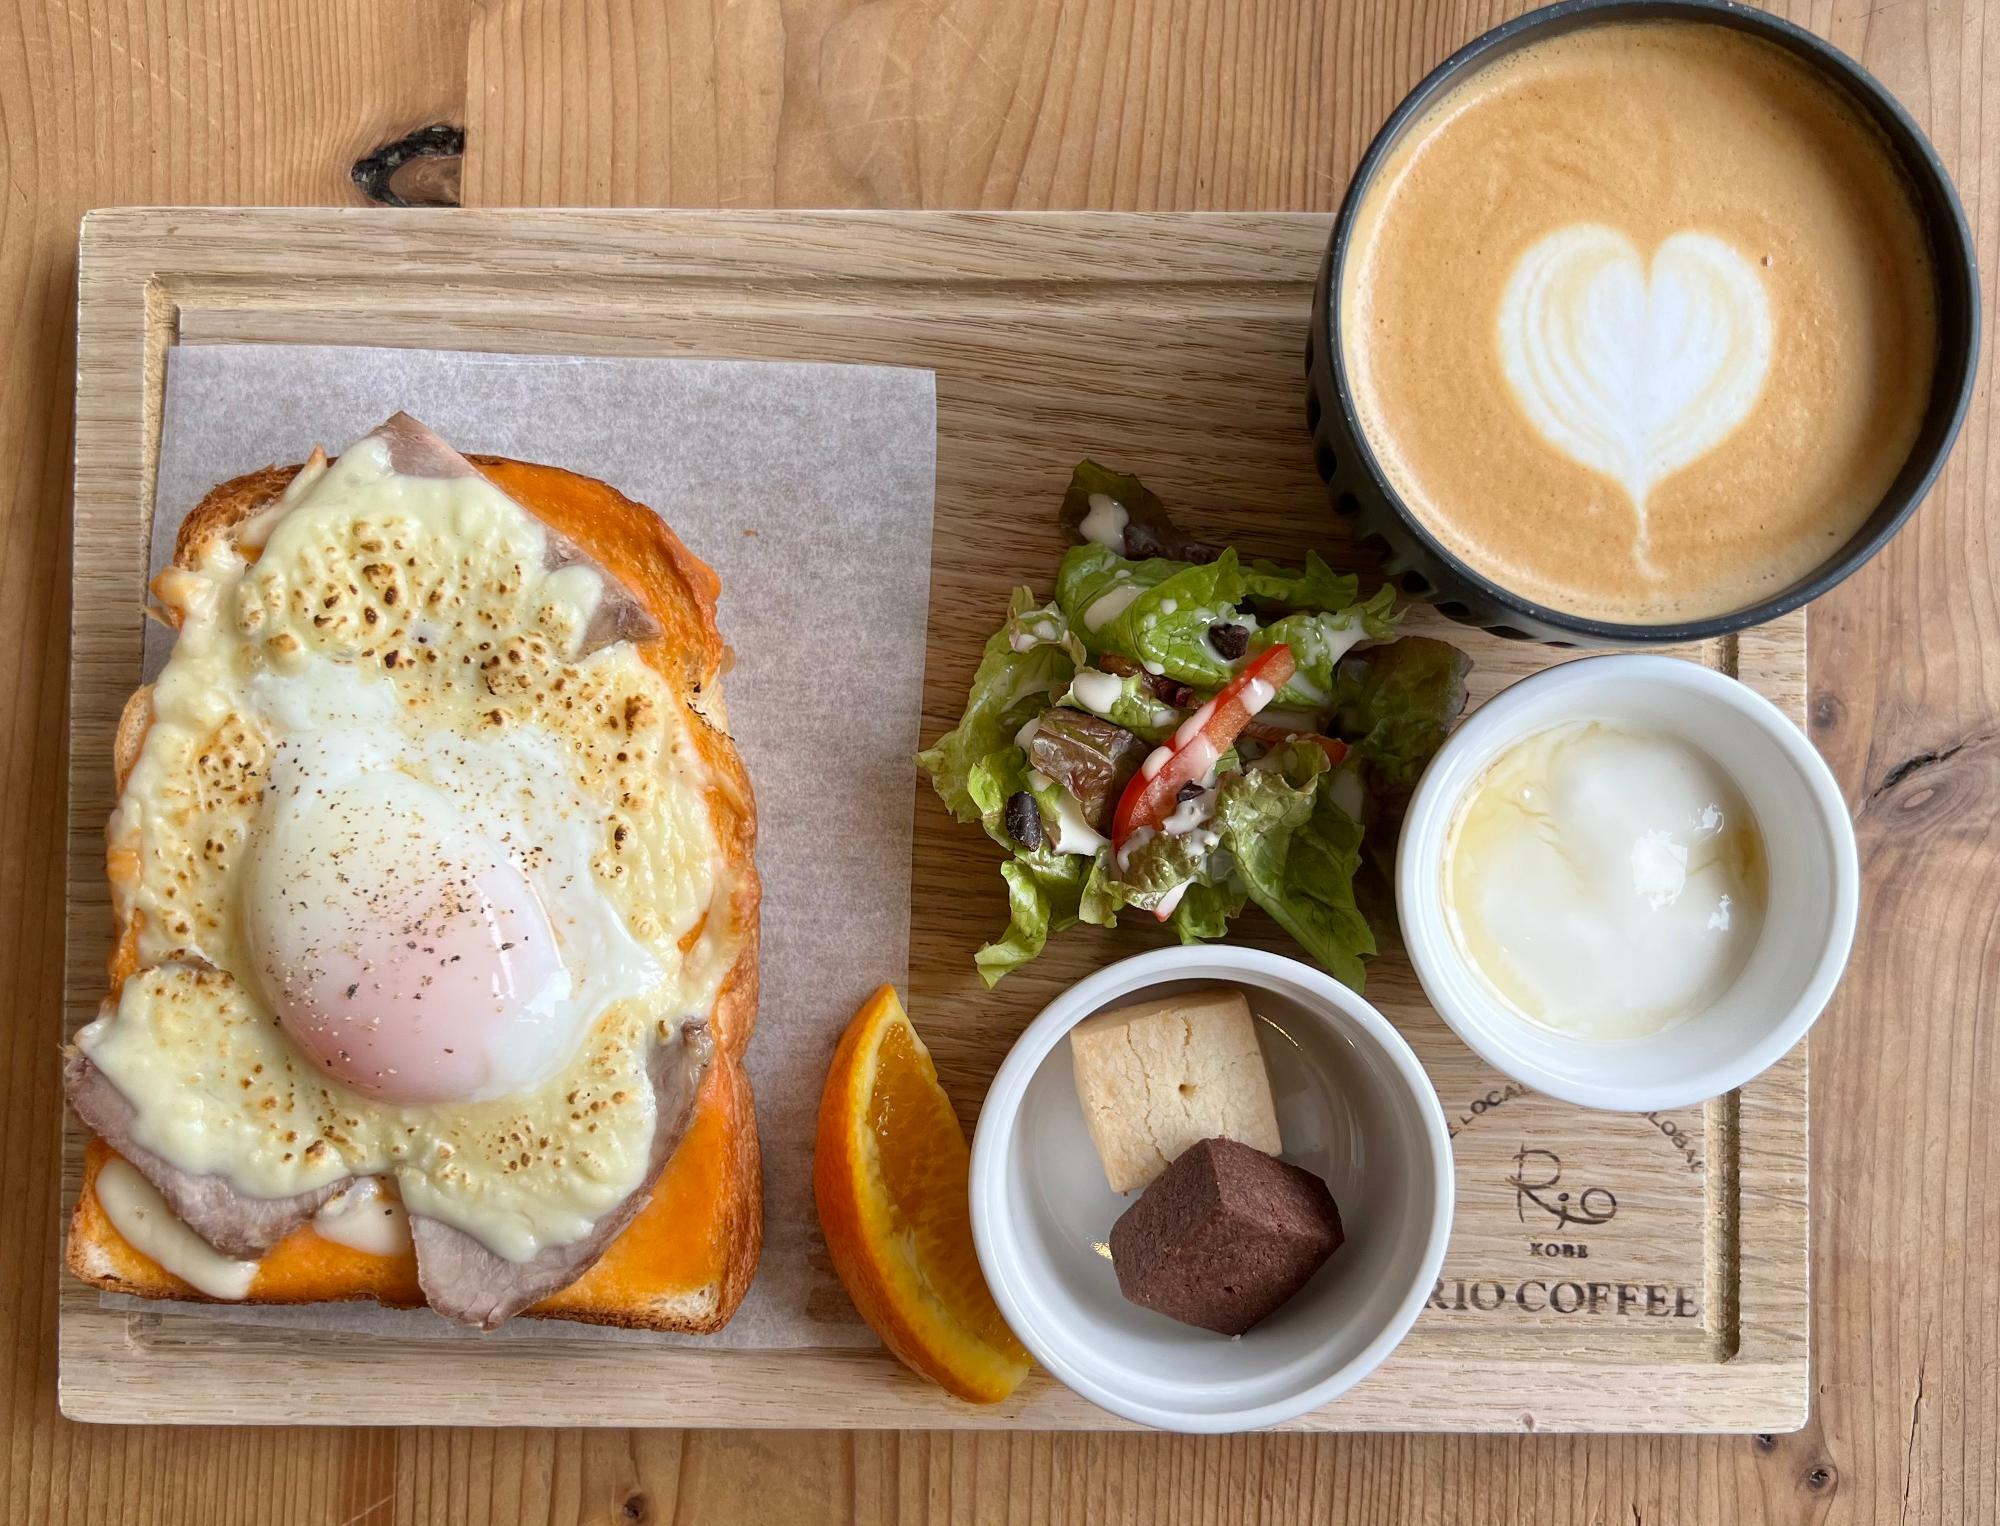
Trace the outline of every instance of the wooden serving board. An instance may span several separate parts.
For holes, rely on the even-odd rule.
[[[1017,581],[1050,588],[1062,547],[1053,512],[1074,462],[1084,454],[1138,472],[1192,523],[1253,553],[1295,557],[1312,546],[1373,582],[1380,573],[1324,506],[1303,421],[1301,358],[1309,298],[1329,219],[1286,215],[122,210],[94,214],[83,224],[79,315],[66,1032],[89,1018],[101,995],[109,916],[102,860],[114,722],[140,671],[140,621],[166,349],[179,342],[319,342],[517,351],[887,362],[936,370],[939,441],[929,660],[923,679],[926,741],[955,723],[978,652]],[[1429,1009],[1399,948],[1372,965],[1367,995],[1407,1034],[1435,1081],[1453,1130],[1458,1176],[1457,1222],[1438,1289],[1405,1344],[1379,1373],[1299,1427],[1398,1430],[1788,1430],[1804,1424],[1808,1398],[1807,1086],[1803,1048],[1742,1092],[1672,1115],[1591,1114],[1512,1086],[1468,1052]],[[981,1409],[949,1400],[878,1351],[752,1352],[544,1338],[487,1343],[321,1335],[104,1307],[93,1289],[65,1279],[60,1306],[61,1405],[73,1417],[119,1421],[681,1425],[1086,1428],[1121,1424],[1039,1374],[1006,1405]],[[950,819],[912,770],[917,809],[910,1006],[967,1126],[1010,1040],[1055,992],[1092,969],[1161,940],[1152,926],[1065,933],[1036,964],[987,993],[969,956],[1005,919],[994,848]],[[1799,717],[1805,680],[1802,615],[1684,655],[1733,673]],[[1474,703],[1564,654],[1470,632],[1417,608],[1406,629],[1445,635],[1472,652]],[[63,1140],[64,1209],[76,1193],[84,1135],[72,1119]],[[1283,951],[1286,938],[1253,912],[1242,939]]]

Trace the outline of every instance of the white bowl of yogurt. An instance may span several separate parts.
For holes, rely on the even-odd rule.
[[[1849,957],[1858,912],[1859,878],[1852,822],[1833,775],[1800,729],[1752,689],[1699,664],[1653,655],[1615,655],[1575,661],[1527,678],[1485,704],[1453,735],[1425,773],[1405,820],[1398,853],[1397,898],[1403,937],[1425,993],[1450,1027],[1490,1065],[1537,1090],[1584,1106],[1638,1112],[1684,1107],[1730,1091],[1762,1072],[1795,1046],[1827,1004]]]

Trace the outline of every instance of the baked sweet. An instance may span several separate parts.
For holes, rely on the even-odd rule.
[[[1087,1018],[1069,1033],[1074,1077],[1085,1120],[1112,1191],[1124,1193],[1145,1187],[1196,1141],[1221,1135],[1275,1155],[1281,1148],[1275,1104],[1247,998],[1238,988],[1214,988],[1149,997]]]
[[[168,669],[129,703],[115,743],[120,799],[107,856],[118,923],[106,1005],[64,1055],[71,1102],[96,1133],[68,1240],[71,1269],[97,1285],[153,1297],[209,1297],[145,1252],[165,1214],[181,1220],[237,1270],[197,1278],[256,1303],[372,1297],[491,1327],[516,1313],[699,1332],[724,1325],[747,1290],[762,1240],[755,1114],[742,1062],[755,1017],[758,939],[754,801],[721,704],[715,577],[652,512],[601,483],[546,466],[459,454],[402,414],[345,453],[225,482],[189,516],[154,593],[179,634]],[[389,1205],[354,1214],[355,1184],[380,1177],[405,1201],[414,1251],[397,1248]]]
[[[1288,1302],[1344,1242],[1338,1210],[1325,1184],[1311,1173],[1237,1141],[1220,1137],[1201,1141],[1181,1154],[1114,1223],[1108,1241],[1120,1290],[1129,1301],[1177,1320],[1232,1336],[1244,1333]]]

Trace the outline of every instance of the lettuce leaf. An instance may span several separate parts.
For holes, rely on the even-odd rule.
[[[1232,676],[1236,665],[1221,655],[1208,638],[1210,627],[1232,621],[1246,589],[1234,550],[1225,549],[1217,561],[1188,566],[1145,591],[1095,635],[1102,649],[1118,652],[1148,669],[1201,689],[1218,688]]]
[[[1210,872],[1226,861],[1183,838],[1155,838],[1128,857],[1128,869],[1120,871],[1109,848],[1099,853],[1086,878],[1079,905],[1080,920],[1103,926],[1115,926],[1118,911],[1129,906],[1150,911],[1177,885],[1187,885],[1168,922],[1183,944],[1226,936],[1228,919],[1241,913],[1248,895],[1239,881],[1225,873],[1212,878]]]
[[[1401,805],[1464,704],[1467,658],[1442,641],[1396,637],[1393,595],[1387,587],[1360,601],[1357,581],[1309,553],[1300,567],[1250,561],[1185,536],[1140,481],[1086,461],[1077,467],[1061,517],[1074,537],[1084,528],[1115,545],[1079,544],[1063,558],[1053,603],[1040,604],[1028,588],[1014,590],[1005,626],[987,642],[959,724],[918,758],[956,818],[977,821],[1006,850],[1007,928],[975,956],[988,985],[1038,955],[1049,936],[1080,920],[1109,926],[1123,909],[1149,910],[1176,896],[1169,922],[1183,943],[1224,936],[1231,918],[1253,900],[1289,931],[1308,956],[1358,990],[1376,940],[1356,904],[1355,878],[1364,851],[1377,855],[1391,841]],[[1112,654],[1207,696],[1229,680],[1246,659],[1223,657],[1208,633],[1222,623],[1249,627],[1251,654],[1284,641],[1297,662],[1276,706],[1314,714],[1321,730],[1349,742],[1349,760],[1335,769],[1311,743],[1280,744],[1245,770],[1233,750],[1218,768],[1214,817],[1200,834],[1156,835],[1131,845],[1122,868],[1108,847],[1089,856],[1022,847],[1005,828],[1006,802],[1025,789],[1033,794],[1049,834],[1077,801],[1094,820],[1114,801],[1133,743],[1085,716],[1101,717],[1150,744],[1162,740],[1183,717],[1141,676],[1124,677],[1092,698],[1117,694],[1108,714],[1082,705],[1072,691],[1079,670]],[[1057,724],[1038,742],[1041,770],[1014,738],[1058,705]]]
[[[1247,892],[1239,881],[1233,879],[1220,884],[1209,884],[1198,880],[1190,885],[1169,920],[1181,943],[1188,944],[1220,938],[1227,934],[1229,919],[1241,913],[1247,899]]]
[[[1316,747],[1295,743],[1274,750],[1262,765],[1225,780],[1217,796],[1215,825],[1247,895],[1283,926],[1312,958],[1356,992],[1365,988],[1364,958],[1376,952],[1374,935],[1355,904],[1353,881],[1361,862],[1362,826],[1335,801],[1326,755]]]
[[[1289,614],[1253,632],[1251,650],[1258,653],[1280,643],[1290,646],[1295,662],[1295,672],[1274,701],[1281,707],[1323,712],[1333,705],[1336,693],[1336,668],[1350,650],[1364,640],[1382,640],[1394,634],[1393,591],[1385,586],[1367,601],[1336,610],[1304,611]]]
[[[1357,579],[1333,572],[1316,553],[1309,553],[1303,570],[1257,561],[1246,572],[1232,549],[1224,549],[1212,563],[1188,564],[1158,558],[1133,562],[1094,544],[1073,548],[1065,557],[1057,588],[1057,604],[1093,656],[1110,651],[1203,691],[1221,687],[1240,665],[1221,656],[1207,635],[1212,625],[1243,622],[1240,607],[1248,602],[1295,611],[1254,632],[1249,650],[1258,652],[1281,640],[1292,644],[1301,669],[1280,700],[1281,705],[1323,709],[1333,701],[1333,671],[1341,656],[1357,641],[1394,635],[1393,591],[1386,586],[1365,602],[1357,602]]]
[[[1050,934],[1062,931],[1078,921],[1077,908],[1085,874],[1083,857],[1046,854],[1020,853],[1000,866],[1008,891],[1010,919],[1006,932],[974,953],[974,962],[986,986],[990,988],[1008,973],[1039,956]]]
[[[1123,904],[1112,881],[1116,866],[1111,850],[1107,848],[1099,851],[1087,870],[1079,901],[1079,919],[1089,924],[1108,928],[1117,926],[1117,913]]]
[[[1013,794],[1028,788],[1029,763],[1025,751],[1009,742],[971,766],[966,772],[965,787],[980,822],[991,838],[1011,853],[1024,851],[1005,826],[1004,816],[1006,802]]]
[[[1188,562],[1212,561],[1220,548],[1184,534],[1172,520],[1158,496],[1146,489],[1138,477],[1119,473],[1086,459],[1077,465],[1060,509],[1060,521],[1073,540],[1083,542],[1082,526],[1093,508],[1092,499],[1099,496],[1108,498],[1125,510],[1125,525],[1120,544],[1110,548],[1129,558],[1166,557]]]
[[[1466,678],[1472,662],[1461,650],[1434,638],[1408,637],[1348,654],[1339,664],[1334,687],[1338,727],[1363,763],[1370,791],[1389,800],[1406,798],[1466,704]]]
[[[1040,606],[1028,588],[1014,590],[1008,622],[988,640],[968,694],[966,708],[958,726],[916,757],[955,818],[969,824],[983,813],[967,787],[972,768],[1011,741],[1028,720],[1042,712],[1085,660],[1084,650],[1056,605]]]
[[[1141,830],[1127,847],[1122,867],[1113,858],[1106,873],[1106,888],[1119,906],[1132,906],[1151,912],[1177,887],[1200,876],[1214,844],[1211,836],[1193,832],[1174,835]]]
[[[1226,548],[1214,562],[1193,564],[1158,558],[1132,562],[1094,545],[1073,548],[1065,557],[1057,582],[1057,601],[1093,655],[1110,651],[1196,687],[1215,688],[1226,682],[1234,669],[1207,641],[1207,631],[1214,622],[1231,620],[1246,587],[1235,552]]]
[[[1028,759],[1022,749],[1010,743],[988,755],[968,771],[967,786],[987,833],[1013,855],[1000,868],[1008,890],[1010,921],[1004,934],[975,953],[975,963],[989,988],[1011,970],[1039,955],[1048,936],[1074,924],[1089,861],[1081,856],[1057,854],[1049,845],[1030,850],[1015,842],[1004,823],[1005,802],[1016,792],[1030,788]]]
[[[1063,694],[1058,704],[1109,720],[1148,742],[1159,743],[1171,735],[1185,717],[1184,713],[1165,703],[1156,696],[1143,673],[1119,677],[1119,694],[1108,710],[1096,711],[1085,706],[1072,687]]]
[[[1358,579],[1352,575],[1334,573],[1317,553],[1308,551],[1303,569],[1288,568],[1263,560],[1252,563],[1246,575],[1247,596],[1260,603],[1296,610],[1343,612],[1355,603],[1358,596]]]
[[[1142,590],[1153,587],[1194,564],[1165,558],[1129,559],[1096,544],[1082,544],[1066,552],[1058,571],[1055,600],[1072,628],[1081,634],[1092,652],[1102,649],[1093,643],[1084,616],[1098,600],[1118,585],[1131,584]]]

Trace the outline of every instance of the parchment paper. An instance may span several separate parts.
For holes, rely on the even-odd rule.
[[[179,523],[213,484],[269,464],[301,461],[318,442],[335,453],[401,408],[458,447],[566,467],[603,480],[657,509],[723,579],[719,623],[737,658],[724,684],[729,718],[756,788],[764,895],[760,1014],[749,1056],[765,1165],[765,1241],[758,1278],[732,1324],[703,1344],[778,1347],[872,1344],[827,1266],[810,1193],[811,1146],[820,1085],[838,1033],[869,990],[907,977],[913,785],[928,604],[936,435],[932,372],[852,365],[502,355],[332,346],[181,346],[169,352],[152,564],[165,564]],[[682,1338],[525,1319],[482,1337],[428,1313],[349,1305],[288,1309],[155,1303],[107,1296],[115,1304],[205,1318],[443,1338],[676,1340]],[[147,676],[164,663],[171,633],[148,626]]]

